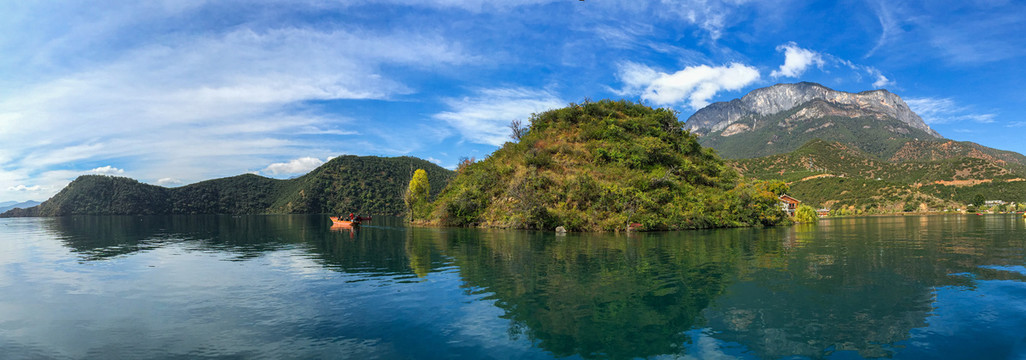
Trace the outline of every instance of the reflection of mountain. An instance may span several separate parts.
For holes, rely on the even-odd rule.
[[[75,252],[81,253],[86,260],[100,260],[125,254],[157,248],[174,243],[189,242],[189,246],[199,250],[218,250],[236,254],[240,259],[258,256],[262,253],[279,249],[288,244],[303,241],[303,236],[310,227],[319,227],[318,219],[305,216],[208,216],[75,216],[50,219],[51,229],[59,234],[64,243]]]
[[[747,275],[745,281],[735,282],[703,314],[719,339],[742,344],[761,358],[780,358],[794,355],[815,358],[826,357],[836,351],[853,351],[864,357],[889,357],[895,354],[895,344],[909,340],[912,329],[928,326],[927,319],[934,310],[936,288],[944,286],[973,287],[976,280],[1017,278],[1012,274],[978,267],[982,264],[1002,263],[1003,252],[1022,247],[1009,246],[1009,231],[998,231],[976,238],[957,236],[935,237],[936,232],[973,233],[960,231],[977,224],[953,224],[949,221],[962,221],[964,217],[901,217],[873,219],[832,219],[816,228],[793,227],[782,231],[784,244],[793,244],[783,267],[764,268]],[[1026,282],[1026,276],[1018,276],[1017,280]],[[952,274],[973,274],[967,277]]]
[[[330,220],[325,216],[293,215],[255,215],[239,216],[217,215],[182,215],[178,216],[73,216],[48,219],[47,224],[71,250],[81,254],[84,260],[99,260],[180,243],[188,250],[228,252],[237,260],[257,257],[268,252],[296,247],[305,248],[310,256],[328,268],[349,273],[371,273],[395,275],[407,275],[415,273],[426,275],[433,259],[439,256],[429,248],[416,250],[413,255],[408,255],[405,233],[438,237],[433,229],[407,229],[400,226],[402,219],[383,216],[378,217],[363,230],[358,230],[354,233],[329,231]],[[420,263],[408,261],[418,255]]]
[[[528,234],[512,232],[453,233],[445,240],[446,254],[453,257],[467,286],[478,293],[490,293],[512,322],[511,336],[526,336],[539,346],[557,356],[579,355],[588,358],[632,358],[680,352],[679,346],[688,340],[684,332],[703,322],[700,313],[722,292],[739,268],[738,263],[746,250],[733,231],[722,231],[703,238],[675,238],[661,234],[646,234],[639,238],[606,235],[570,236],[554,240],[549,234]]]
[[[758,358],[779,358],[794,355],[821,359],[836,351],[849,351],[868,357],[897,355],[920,328],[933,325],[941,297],[938,289],[972,289],[983,281],[1010,280],[1026,284],[1026,273],[1006,266],[1023,264],[1022,219],[1007,217],[901,217],[822,220],[818,226],[653,233],[631,235],[594,234],[557,237],[549,233],[440,228],[406,228],[398,218],[378,218],[352,233],[331,231],[326,216],[173,216],[165,217],[73,217],[44,220],[69,248],[91,262],[163,246],[230,254],[229,260],[248,259],[281,250],[312,261],[303,263],[345,273],[343,281],[324,287],[328,292],[351,281],[372,281],[370,288],[414,282],[424,291],[413,298],[430,302],[469,301],[483,307],[496,306],[510,327],[497,336],[524,339],[555,356],[580,356],[586,358],[629,358],[683,353],[709,338],[688,338],[699,332],[707,335],[717,342],[741,345],[737,349]],[[403,299],[398,287],[386,290],[367,289],[380,299]],[[442,285],[431,277],[462,280],[463,296]],[[397,321],[423,321],[417,314]],[[375,311],[392,311],[385,305]]]

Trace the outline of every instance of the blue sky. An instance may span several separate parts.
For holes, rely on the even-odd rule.
[[[463,0],[219,1],[6,2],[0,5],[0,201],[45,200],[82,173],[128,176],[147,183],[171,186],[250,172],[277,178],[296,177],[337,155],[417,156],[452,168],[461,157],[484,158],[506,139],[509,121],[585,99],[624,98],[679,110],[683,121],[704,104],[741,97],[750,90],[782,82],[815,81],[835,89],[854,92],[882,88],[898,93],[943,136],[1026,154],[1026,118],[1020,114],[1026,103],[1026,21],[1026,3],[1009,1],[777,1],[715,0],[611,1],[541,0],[467,1]]]

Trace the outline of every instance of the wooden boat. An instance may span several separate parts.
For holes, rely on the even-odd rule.
[[[340,219],[339,217],[330,217],[331,220],[333,224],[333,227],[337,226],[344,227],[350,227],[357,226],[361,223],[358,220],[354,221]]]

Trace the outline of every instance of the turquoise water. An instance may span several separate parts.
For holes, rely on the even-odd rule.
[[[987,216],[924,216],[828,219],[815,226],[630,234],[573,234],[558,237],[550,233],[469,229],[407,228],[394,218],[379,218],[356,231],[330,229],[330,221],[320,216],[249,216],[83,217],[0,220],[0,359],[156,358],[529,359],[564,358],[768,358],[1025,359],[1026,351],[1026,222],[1016,216]]]

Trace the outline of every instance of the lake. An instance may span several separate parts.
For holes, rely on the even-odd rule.
[[[0,219],[0,357],[7,359],[232,358],[450,359],[645,358],[672,359],[887,358],[1026,359],[1026,221],[1013,215],[969,216],[952,215],[823,219],[818,225],[630,234],[571,234],[561,237],[547,232],[405,227],[397,218],[379,218],[355,231],[331,229],[327,216],[228,216],[86,217]]]

